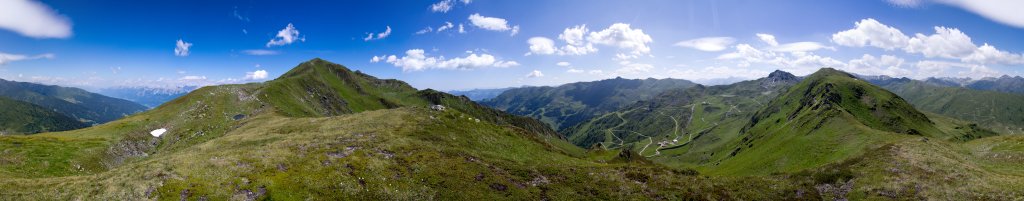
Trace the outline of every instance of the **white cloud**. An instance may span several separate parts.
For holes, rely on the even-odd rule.
[[[832,35],[832,42],[844,46],[858,47],[871,46],[882,48],[887,50],[891,50],[905,47],[908,43],[909,37],[905,35],[898,29],[882,24],[876,20],[871,18],[867,18],[855,23],[855,28],[853,29],[842,31]]]
[[[670,77],[680,78],[695,81],[702,81],[726,79],[734,79],[743,80],[756,79],[762,77],[767,76],[770,72],[756,69],[728,67],[724,66],[710,66],[698,69],[674,69],[668,70],[665,74]]]
[[[481,54],[471,53],[465,57],[459,57],[448,59],[444,57],[427,57],[423,49],[410,49],[405,52],[405,56],[399,57],[395,55],[387,56],[387,59],[383,59],[383,57],[371,58],[371,62],[378,62],[382,61],[392,64],[397,67],[401,67],[405,71],[419,71],[429,69],[472,69],[488,67],[494,67],[503,68],[521,65],[518,62],[498,60],[497,58],[489,54]]]
[[[174,50],[175,55],[178,56],[184,57],[185,56],[189,56],[190,53],[189,48],[194,44],[185,42],[184,41],[180,39],[176,41],[176,47]]]
[[[533,37],[529,39],[528,38],[527,42],[530,46],[529,45],[530,52],[526,55],[535,54],[539,54],[543,55],[554,54],[557,50],[554,45],[554,41],[550,39],[543,37]]]
[[[442,0],[442,1],[435,3],[430,6],[432,12],[439,12],[446,13],[449,11],[453,8],[453,1],[451,0]]]
[[[600,44],[619,47],[617,48],[629,50],[632,55],[650,55],[650,49],[648,43],[653,42],[652,38],[640,29],[632,29],[629,24],[619,23],[615,23],[608,28],[600,31],[589,33],[587,38],[589,42],[596,44]]]
[[[37,38],[69,38],[72,34],[71,23],[66,17],[59,14],[44,4],[39,2],[28,0],[2,0],[0,3],[0,29],[6,29],[28,37]]]
[[[573,68],[571,68],[566,71],[569,73],[582,73],[585,71],[576,69]]]
[[[526,77],[530,78],[534,78],[543,77],[544,75],[541,71],[537,70],[533,70],[533,71],[526,75]]]
[[[776,40],[774,35],[762,33],[757,33],[756,36],[762,41],[772,46],[778,46],[779,44]]]
[[[458,33],[466,33],[465,28],[464,30],[464,26],[461,22],[458,26]]]
[[[243,50],[242,53],[249,55],[261,56],[272,55],[276,55],[281,53],[278,51],[263,49],[250,49],[248,50]]]
[[[426,34],[426,33],[433,32],[433,28],[428,26],[423,29],[420,30],[414,33],[417,35]]]
[[[969,62],[985,64],[991,64],[989,63],[998,64],[1024,64],[1024,56],[1021,54],[1015,54],[1004,51],[1001,51],[990,45],[985,43],[971,54],[960,59],[965,62]]]
[[[513,26],[509,25],[507,20],[501,18],[491,17],[487,17],[483,16],[478,13],[474,13],[468,17],[470,24],[479,28],[487,30],[496,31],[511,31],[512,36],[518,34],[519,30],[519,26],[517,25]]]
[[[383,39],[389,36],[390,35],[392,30],[391,30],[390,26],[386,26],[386,30],[384,32],[378,33],[374,37],[374,33],[368,33],[367,32],[368,36],[364,38],[364,41],[378,40]]]
[[[715,52],[725,50],[730,45],[734,43],[735,39],[731,37],[705,37],[703,38],[698,38],[685,41],[678,42],[674,45],[676,46],[693,48],[702,51],[711,52]]]
[[[436,31],[437,32],[441,32],[446,30],[449,29],[453,28],[455,26],[450,22],[445,22],[445,25],[443,25],[437,28]]]
[[[565,61],[556,63],[557,66],[567,67],[571,66],[571,63],[567,62],[563,62]]]
[[[848,72],[866,75],[886,75],[896,77],[904,77],[915,74],[911,70],[903,68],[905,60],[891,55],[884,55],[877,57],[868,54],[864,54],[860,59],[855,59],[848,62],[847,66],[842,69]]]
[[[794,43],[790,43],[778,45],[767,48],[767,50],[779,52],[808,52],[815,51],[821,49],[830,49],[834,50],[835,48],[823,45],[823,44],[815,42],[796,42]]]
[[[299,36],[299,31],[295,28],[293,24],[289,23],[286,27],[278,32],[276,36],[269,41],[266,45],[266,47],[277,46],[281,46],[285,45],[290,44],[296,41],[305,41],[305,38]]]
[[[55,58],[55,55],[50,53],[32,56],[17,54],[11,54],[0,52],[0,65],[4,65],[10,62],[26,60],[43,59],[51,59]]]
[[[909,39],[908,46],[904,50],[910,53],[921,53],[927,57],[960,58],[970,55],[977,48],[967,35],[955,28],[935,27],[936,34],[926,35],[919,33],[913,38]]]
[[[888,50],[901,49],[908,53],[919,53],[928,58],[938,58],[957,59],[961,61],[982,64],[1002,64],[1007,65],[1024,64],[1024,55],[1012,53],[996,49],[995,47],[986,43],[980,47],[975,44],[969,36],[958,29],[939,26],[934,27],[935,33],[930,35],[918,33],[912,38],[905,35],[898,29],[882,24],[875,20],[868,18],[856,23],[856,28],[833,34],[833,42],[840,45],[857,47],[874,46]]]
[[[1019,10],[1020,8],[1024,8],[1024,1],[1012,0],[931,0],[933,2],[958,7],[977,14],[994,21],[1004,24],[1020,28],[1024,28],[1024,15],[1020,15]],[[902,7],[918,7],[923,4],[923,0],[889,0],[890,3]]]
[[[246,74],[244,78],[246,80],[259,80],[266,79],[268,76],[268,72],[264,70],[256,70],[258,71],[250,72],[246,72]]]

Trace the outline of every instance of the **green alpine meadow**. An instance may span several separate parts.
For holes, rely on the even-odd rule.
[[[1024,41],[1023,2],[1002,0],[732,1],[493,0],[359,1],[174,0],[124,1],[0,0],[0,200],[173,200],[177,201],[362,200],[867,200],[1024,200]]]

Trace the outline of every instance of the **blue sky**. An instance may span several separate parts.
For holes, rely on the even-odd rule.
[[[804,76],[826,65],[856,73],[918,78],[931,77],[980,77],[1023,74],[1024,18],[1011,10],[1024,5],[1010,0],[978,1],[943,0],[815,1],[498,1],[494,0],[366,1],[61,1],[11,0],[0,2],[0,78],[94,89],[115,86],[165,87],[266,81],[311,58],[323,58],[379,77],[402,79],[416,87],[446,90],[534,85],[550,85],[610,78],[680,78],[711,84],[761,77],[778,68]]]

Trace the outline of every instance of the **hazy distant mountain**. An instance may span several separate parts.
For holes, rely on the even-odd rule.
[[[76,88],[21,82],[9,81],[0,79],[0,96],[20,101],[31,103],[54,111],[88,124],[98,124],[107,122],[121,118],[125,116],[146,110],[146,107],[133,102],[121,99],[113,98]]]
[[[197,86],[180,86],[173,88],[134,87],[124,86],[118,87],[104,88],[97,91],[97,93],[112,97],[128,100],[152,108],[156,107],[168,101],[186,94],[200,87]]]
[[[459,90],[455,90],[449,91],[447,93],[458,96],[461,95],[467,96],[469,98],[474,101],[479,101],[493,98],[499,95],[505,91],[510,89],[514,89],[516,87],[507,87],[509,88],[486,89]]]
[[[697,85],[691,81],[679,79],[630,79],[617,78],[597,81],[571,83],[553,87],[548,86],[538,87],[524,87],[508,90],[495,98],[482,101],[483,104],[514,114],[536,118],[559,130],[566,128],[599,115],[616,110],[623,106],[653,97],[669,89],[686,88]]]
[[[931,77],[920,81],[925,83],[940,86],[962,87],[965,88],[979,90],[1003,92],[1007,93],[1024,94],[1024,77],[1005,75],[997,78],[993,77],[988,77],[980,79],[962,78],[940,77],[941,78]]]

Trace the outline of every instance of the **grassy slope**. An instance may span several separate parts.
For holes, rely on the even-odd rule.
[[[780,71],[773,76],[756,80],[746,81],[730,85],[706,87],[700,86],[683,89],[669,90],[652,99],[638,102],[612,113],[587,121],[563,131],[573,143],[583,147],[590,147],[597,143],[602,143],[605,148],[616,148],[630,145],[644,156],[662,156],[651,159],[669,164],[698,163],[709,150],[721,147],[723,143],[729,141],[737,136],[738,130],[758,108],[798,81],[796,77]],[[664,147],[657,144],[663,143]]]
[[[932,112],[943,115],[976,122],[983,127],[999,132],[1010,134],[1024,134],[1024,99],[1024,95],[966,89],[967,88],[937,86],[913,80],[903,80],[882,84],[881,86],[899,95],[907,100],[920,110]]]
[[[0,135],[21,134],[27,134],[43,132],[60,131],[82,128],[88,126],[76,120],[42,107],[33,104],[0,97],[0,108],[4,108],[0,112]]]
[[[146,107],[130,101],[108,97],[76,88],[53,86],[22,82],[9,81],[0,79],[0,96],[6,97],[12,99],[35,104],[52,110],[88,124],[100,124],[119,119],[125,116],[133,114],[148,109]]]

